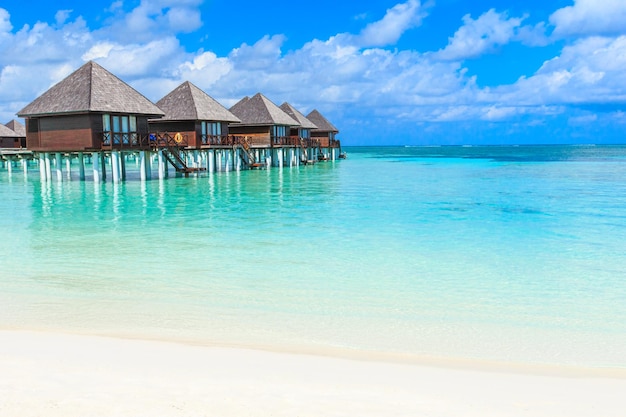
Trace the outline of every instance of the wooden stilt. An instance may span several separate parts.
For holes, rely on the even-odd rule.
[[[86,180],[85,179],[85,163],[84,156],[83,152],[79,152],[78,156],[79,174],[79,179],[82,181]]]

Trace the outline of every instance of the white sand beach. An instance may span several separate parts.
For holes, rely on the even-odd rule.
[[[22,331],[0,331],[0,416],[380,416],[568,416],[623,416],[626,409],[626,374],[620,371],[609,372],[541,370],[537,368],[525,372],[523,367],[503,368],[472,366],[450,366],[351,359],[229,348],[196,346],[164,342]]]

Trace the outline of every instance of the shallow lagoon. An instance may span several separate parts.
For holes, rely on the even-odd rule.
[[[0,328],[40,329],[300,351],[361,352],[606,367],[626,367],[626,279],[626,256],[623,239],[626,234],[626,147],[414,147],[347,148],[349,159],[296,168],[235,172],[144,182],[133,180],[120,184],[72,181],[41,183],[36,167],[29,172],[0,170]]]

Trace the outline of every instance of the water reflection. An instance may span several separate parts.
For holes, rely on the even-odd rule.
[[[44,182],[40,184],[40,192],[41,202],[40,200],[41,213],[43,217],[50,217],[52,210],[52,189],[51,191],[52,186],[50,182]]]
[[[118,183],[114,183],[113,186],[113,218],[112,220],[114,224],[117,224],[120,218],[120,195],[122,186]]]

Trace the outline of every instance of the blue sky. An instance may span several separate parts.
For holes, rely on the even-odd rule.
[[[92,58],[155,102],[184,81],[190,80],[228,108],[242,97],[261,92],[276,103],[289,102],[306,114],[316,107],[341,130],[339,137],[345,145],[577,143],[626,143],[626,0],[480,0],[386,0],[293,2],[278,0],[265,4],[243,0],[152,0],[30,1],[4,0],[0,5],[0,122],[13,120],[16,112],[88,60]]]

